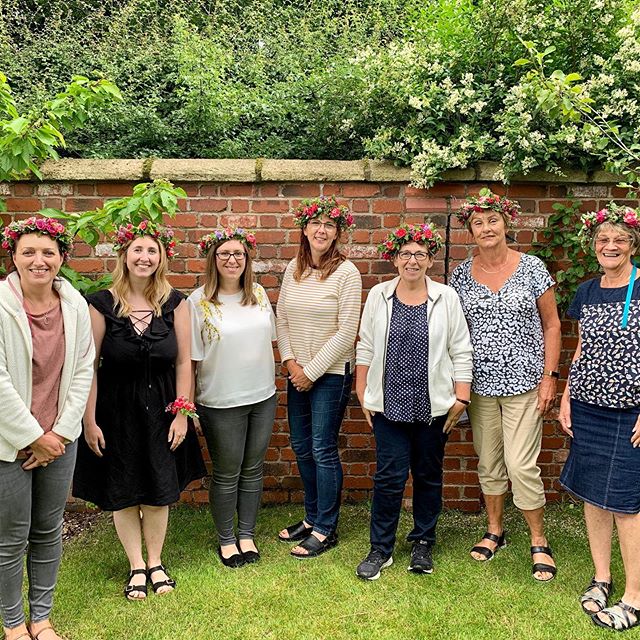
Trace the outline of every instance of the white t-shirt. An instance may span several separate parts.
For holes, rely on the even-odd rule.
[[[258,301],[257,305],[241,306],[242,292],[230,295],[217,295],[221,304],[215,305],[204,298],[204,287],[200,287],[189,296],[192,329],[191,358],[197,362],[196,402],[210,408],[227,408],[254,404],[267,399],[275,393],[275,368],[272,341],[276,339],[275,318],[270,302],[262,286],[254,283],[253,290]]]

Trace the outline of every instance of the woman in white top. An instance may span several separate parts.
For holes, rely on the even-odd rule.
[[[289,373],[287,396],[291,444],[296,456],[304,489],[305,514],[303,520],[281,531],[279,537],[283,542],[302,541],[291,552],[295,557],[303,559],[317,556],[335,545],[342,484],[342,470],[338,452],[338,433],[351,391],[355,341],[360,313],[362,281],[357,269],[337,248],[340,232],[353,227],[353,219],[346,207],[338,206],[334,198],[322,198],[303,202],[296,212],[295,223],[302,228],[298,253],[286,269],[277,306],[278,345],[281,358]]]
[[[219,555],[224,565],[233,568],[257,561],[260,557],[254,542],[255,529],[263,482],[263,463],[272,432],[276,407],[275,368],[272,343],[275,338],[275,318],[265,290],[253,280],[251,252],[257,244],[254,235],[242,229],[226,228],[204,237],[200,243],[201,252],[207,256],[206,284],[193,292],[189,298],[192,320],[192,358],[196,372],[196,401],[201,424],[212,462],[212,476],[209,495],[211,510],[219,539]],[[238,535],[233,531],[236,512],[238,517]]]

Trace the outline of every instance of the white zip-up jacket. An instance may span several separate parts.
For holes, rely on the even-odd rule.
[[[428,358],[428,382],[432,416],[437,417],[446,414],[455,402],[454,382],[472,382],[472,349],[468,327],[457,293],[450,287],[436,282],[426,277],[428,295],[427,306],[427,315],[429,331]],[[356,365],[369,366],[364,397],[364,407],[372,412],[384,412],[384,382],[385,364],[394,293],[401,278],[397,277],[392,280],[374,286],[367,297],[360,326],[360,339],[356,347]]]
[[[28,319],[23,307],[23,298],[18,272],[12,272],[0,285],[0,408],[0,460],[10,462],[15,460],[19,451],[38,439],[44,432],[31,412],[33,346]],[[53,428],[55,433],[70,441],[76,440],[82,430],[81,422],[92,381],[95,352],[87,303],[68,281],[62,279],[57,290],[60,296],[65,338],[65,357],[62,370],[58,400],[58,413]]]

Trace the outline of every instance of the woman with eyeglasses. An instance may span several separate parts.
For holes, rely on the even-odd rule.
[[[263,287],[254,282],[251,253],[256,247],[256,240],[253,234],[241,228],[225,228],[203,237],[200,242],[201,253],[206,256],[206,283],[189,296],[192,322],[192,342],[191,353],[196,375],[196,389],[195,396],[200,423],[207,443],[212,465],[212,475],[209,492],[209,503],[219,541],[218,555],[224,565],[233,569],[261,558],[254,541],[256,523],[263,485],[263,463],[272,432],[276,408],[275,367],[272,343],[275,339],[275,319],[270,302]],[[236,535],[234,521],[236,514],[238,523]]]
[[[314,558],[333,547],[338,543],[337,530],[343,476],[338,450],[338,434],[351,390],[355,340],[359,321],[362,285],[360,273],[338,248],[339,234],[354,227],[352,215],[331,196],[304,202],[296,209],[294,223],[301,228],[300,243],[296,257],[286,268],[277,305],[278,345],[282,362],[288,370],[287,402],[291,444],[296,457],[304,489],[304,518],[280,531],[279,539],[284,542],[299,542],[290,553],[298,559]]]
[[[444,450],[448,435],[469,403],[472,368],[472,352],[468,329],[457,294],[449,287],[431,280],[426,274],[443,242],[432,223],[405,225],[394,231],[379,248],[384,259],[392,260],[399,274],[394,279],[374,286],[367,297],[361,323],[356,362],[356,390],[365,418],[374,431],[376,444],[376,466],[370,528],[371,551],[357,567],[356,574],[360,579],[373,580],[379,578],[381,570],[391,565],[403,495],[410,469],[413,477],[413,512],[414,526],[407,538],[412,544],[408,570],[422,575],[433,572],[432,550],[436,537],[436,524],[442,508],[442,483]]]
[[[474,447],[479,457],[478,475],[486,506],[488,521],[487,531],[470,552],[473,559],[482,562],[490,560],[506,543],[503,520],[505,498],[510,480],[515,506],[521,510],[530,530],[532,570],[533,578],[544,583],[556,575],[556,566],[544,530],[545,492],[537,459],[541,449],[543,417],[555,404],[561,332],[554,294],[554,282],[541,260],[507,247],[507,230],[515,222],[520,206],[485,189],[462,205],[458,212],[458,219],[470,232],[477,247],[477,254],[460,265],[453,272],[450,284],[458,293],[469,325],[474,354],[472,394],[468,413],[472,427]]]

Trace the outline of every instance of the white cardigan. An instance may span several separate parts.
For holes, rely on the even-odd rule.
[[[467,323],[457,294],[452,288],[434,281],[426,277],[428,294],[427,313],[429,332],[428,357],[428,379],[432,416],[436,417],[446,414],[455,402],[454,382],[472,382],[472,350]],[[375,412],[382,412],[384,408],[384,372],[394,293],[401,278],[397,277],[392,280],[374,286],[367,297],[360,326],[360,339],[356,347],[356,365],[369,366],[364,397],[364,407]]]
[[[23,449],[43,435],[43,430],[30,411],[32,395],[32,370],[33,348],[29,322],[23,307],[23,298],[18,273],[12,272],[0,285],[0,460],[10,462],[15,460],[19,450]],[[58,401],[58,413],[53,429],[55,433],[70,441],[76,440],[82,430],[81,422],[92,381],[95,352],[88,307],[82,296],[66,280],[62,279],[58,291],[60,296],[65,338],[65,356],[61,377]]]

